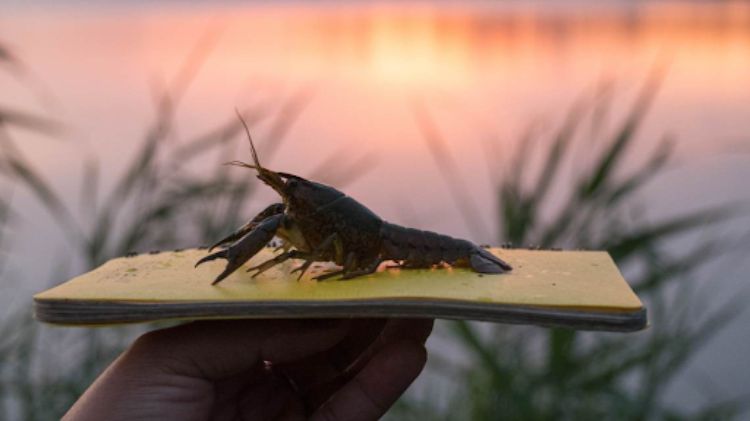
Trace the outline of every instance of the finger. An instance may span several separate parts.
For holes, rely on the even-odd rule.
[[[280,414],[275,418],[264,418],[267,419],[274,419],[277,421],[303,421],[307,420],[307,418],[304,405],[299,396],[295,394],[294,399],[290,400],[286,405]],[[243,418],[246,419],[251,419],[249,418]],[[265,419],[263,418],[257,418],[260,419]]]
[[[213,382],[213,386],[215,395],[214,406],[218,408],[229,407],[231,402],[237,401],[240,394],[245,392],[247,389],[254,388],[256,384],[260,384],[266,377],[267,367],[264,363],[260,363],[250,369],[243,371],[218,381]]]
[[[363,351],[372,345],[379,337],[389,321],[388,319],[360,319],[353,322],[345,339],[330,349],[318,354],[327,354],[329,362],[341,371],[346,369],[349,365],[359,357]]]
[[[342,374],[371,344],[377,340],[387,323],[387,319],[356,319],[351,321],[348,331],[344,339],[331,348],[325,351],[295,362],[275,367],[287,376],[300,394],[305,394],[315,387],[328,383]]]
[[[434,319],[360,319],[352,321],[349,332],[345,338],[335,346],[328,350],[307,358],[282,367],[283,371],[293,382],[300,392],[304,393],[317,386],[330,382],[348,371],[352,372],[352,366],[356,362],[360,369],[375,352],[387,344],[405,339],[410,339],[424,344],[432,330]]]
[[[432,331],[434,324],[434,319],[392,319],[386,327],[380,337],[380,341],[384,344],[398,342],[404,339],[409,339],[422,344],[426,342]]]
[[[174,374],[216,380],[251,369],[261,361],[284,362],[296,360],[332,347],[343,338],[347,330],[347,322],[340,320],[305,321],[301,320],[236,320],[232,321],[214,321],[196,322],[148,333],[137,340],[124,356],[125,363],[144,365]]]
[[[241,415],[243,419],[275,419],[284,409],[290,399],[298,399],[287,380],[273,372],[266,364],[260,364],[257,368],[242,372],[233,376],[214,383],[214,398],[212,408],[213,419],[234,419]]]
[[[294,383],[296,393],[289,395],[285,389],[277,392],[286,396],[284,411],[279,415],[274,417],[273,412],[266,412],[262,414],[251,412],[253,405],[249,404],[243,412],[245,419],[256,419],[303,420],[310,411],[300,397],[302,390],[308,390],[318,385],[326,383],[340,375],[366,349],[379,337],[388,320],[384,319],[355,319],[350,322],[346,336],[338,343],[328,350],[292,363],[282,364],[284,375]],[[245,398],[250,402],[263,402],[269,394],[258,390],[258,396]],[[242,390],[246,394],[254,394],[255,390]],[[280,371],[277,364],[273,371]]]
[[[301,399],[292,388],[287,379],[267,368],[264,373],[263,377],[240,392],[237,409],[239,417],[228,416],[223,419],[261,420],[279,419],[283,414],[288,414],[290,409],[294,409],[298,413],[305,413],[299,408],[303,408]],[[214,419],[222,419],[218,416]]]
[[[338,390],[358,374],[378,352],[388,345],[402,341],[407,340],[424,345],[433,328],[434,320],[430,319],[389,319],[379,336],[368,347],[361,349],[360,354],[350,359],[348,364],[343,368],[327,366],[311,366],[307,369],[315,373],[327,373],[328,375],[325,379],[321,378],[318,382],[313,384],[304,394],[309,410],[314,410],[327,400]],[[321,353],[325,354],[330,351]]]
[[[353,375],[361,369],[369,360],[374,355],[389,344],[399,342],[403,340],[410,340],[419,343],[424,344],[433,330],[434,319],[390,319],[377,339],[366,349],[362,353],[346,370]]]
[[[423,345],[412,341],[404,341],[389,344],[376,354],[358,374],[338,391],[312,415],[311,420],[315,421],[362,420],[376,420],[386,412],[408,387],[422,370],[426,361],[426,351]]]

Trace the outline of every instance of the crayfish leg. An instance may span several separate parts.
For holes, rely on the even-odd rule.
[[[247,272],[250,272],[257,269],[257,272],[251,276],[254,278],[262,273],[275,266],[284,262],[289,259],[307,259],[310,257],[309,253],[305,253],[297,250],[291,250],[283,253],[262,263],[247,269]]]
[[[352,268],[355,267],[356,261],[356,254],[353,252],[349,252],[346,256],[342,270],[339,270],[321,275],[314,278],[313,279],[317,281],[322,281],[339,275],[344,274]]]
[[[313,278],[314,280],[318,281],[322,281],[335,277],[344,273],[344,269],[339,269],[341,270],[337,270],[320,275]]]
[[[300,273],[296,281],[302,280],[301,279],[304,274],[312,264],[313,262],[323,260],[324,254],[331,247],[338,238],[337,233],[333,233],[321,242],[316,249],[305,257],[306,261],[299,267],[294,269],[291,273],[299,271]]]
[[[383,260],[379,257],[378,257],[366,267],[362,269],[353,271],[345,272],[341,279],[346,280],[361,276],[367,275],[375,272]]]

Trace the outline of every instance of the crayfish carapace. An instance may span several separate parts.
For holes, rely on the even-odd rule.
[[[334,261],[341,269],[315,277],[320,280],[340,275],[343,280],[375,272],[382,262],[392,260],[407,268],[423,268],[445,263],[452,265],[467,265],[479,273],[500,273],[512,270],[511,266],[490,252],[466,240],[454,238],[433,232],[404,227],[384,221],[365,206],[335,188],[291,174],[269,170],[260,164],[248,127],[240,116],[250,143],[253,164],[235,161],[229,164],[256,170],[258,178],[277,192],[284,201],[269,206],[237,231],[217,242],[209,250],[220,246],[231,245],[198,261],[196,265],[219,258],[228,260],[225,269],[212,283],[218,283],[239,268],[272,240],[276,236],[282,240],[283,252],[273,258],[248,269],[250,271],[256,270],[255,276],[289,259],[303,259],[304,263],[293,271],[300,271],[300,278],[314,261]]]

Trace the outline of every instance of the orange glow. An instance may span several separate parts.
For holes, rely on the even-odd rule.
[[[454,87],[465,84],[471,73],[467,34],[465,19],[456,19],[446,25],[429,13],[395,18],[387,13],[375,15],[372,19],[370,34],[371,41],[370,62],[370,71],[373,79],[406,85],[433,84]]]
[[[102,159],[104,167],[116,171],[124,155],[132,154],[154,112],[148,89],[171,80],[190,51],[207,31],[216,31],[217,39],[184,99],[178,112],[179,133],[185,136],[210,129],[231,115],[234,107],[266,101],[274,108],[300,87],[311,87],[318,93],[291,133],[274,166],[303,173],[333,151],[376,152],[383,168],[378,178],[364,181],[365,200],[379,210],[391,211],[394,194],[421,203],[439,203],[445,191],[431,188],[439,177],[408,106],[415,95],[427,101],[445,138],[464,171],[473,175],[472,194],[481,198],[490,188],[481,141],[492,135],[511,151],[527,123],[536,118],[557,122],[577,96],[591,91],[603,78],[614,80],[619,95],[615,116],[656,63],[668,64],[669,74],[641,136],[651,141],[668,131],[677,137],[682,155],[696,157],[721,146],[720,139],[747,138],[750,122],[750,3],[649,3],[571,8],[482,2],[466,4],[367,4],[229,4],[190,6],[171,3],[148,7],[128,6],[1,10],[0,40],[7,40],[54,93],[65,112],[61,116],[73,129],[69,136]],[[24,141],[23,147],[52,177],[72,178],[69,165],[81,152],[68,147]],[[15,104],[26,110],[38,107],[26,89],[0,71],[0,105]],[[487,197],[481,205],[491,210],[493,198]],[[260,123],[258,136],[261,140],[268,127]]]

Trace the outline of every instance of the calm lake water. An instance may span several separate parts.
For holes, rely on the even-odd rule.
[[[481,3],[345,4],[336,2],[261,4],[182,5],[170,3],[97,6],[45,4],[32,6],[10,3],[0,5],[0,41],[19,56],[26,70],[20,73],[0,72],[0,106],[53,116],[68,126],[60,140],[14,131],[15,139],[47,178],[76,203],[84,158],[99,158],[105,188],[134,153],[154,115],[153,92],[170,85],[183,62],[199,47],[195,79],[183,98],[177,116],[177,143],[231,119],[235,108],[262,103],[275,110],[290,96],[309,91],[311,100],[268,166],[305,175],[311,173],[323,159],[340,152],[343,168],[369,154],[376,162],[366,175],[347,185],[345,190],[389,220],[491,243],[497,243],[495,177],[503,174],[526,128],[535,123],[542,137],[558,126],[573,103],[611,86],[613,101],[603,133],[613,130],[649,74],[657,68],[664,69],[664,82],[623,171],[637,167],[667,134],[677,142],[674,165],[650,186],[636,205],[651,220],[712,204],[750,200],[750,6],[744,2],[646,2],[514,3],[507,5]],[[13,200],[23,217],[13,233],[12,267],[3,274],[2,287],[17,305],[27,305],[29,294],[55,278],[55,267],[68,261],[61,252],[60,231],[25,192],[16,191]],[[418,127],[412,110],[415,103],[426,104],[460,169],[468,189],[482,211],[483,232],[473,232],[460,216]],[[689,401],[702,392],[689,384],[694,373],[710,373],[724,388],[748,390],[744,374],[734,368],[738,358],[750,352],[750,333],[738,326],[715,341],[700,357],[674,396]],[[747,280],[746,252],[723,260],[723,277],[706,275],[726,291],[736,291]],[[585,165],[597,143],[582,142],[570,167]],[[723,231],[748,233],[748,218],[737,220]],[[252,128],[261,143],[270,126],[262,122]],[[490,157],[485,146],[491,139],[501,152]],[[270,191],[248,213],[273,200]],[[236,158],[248,158],[243,144]],[[39,255],[51,263],[39,265]]]

